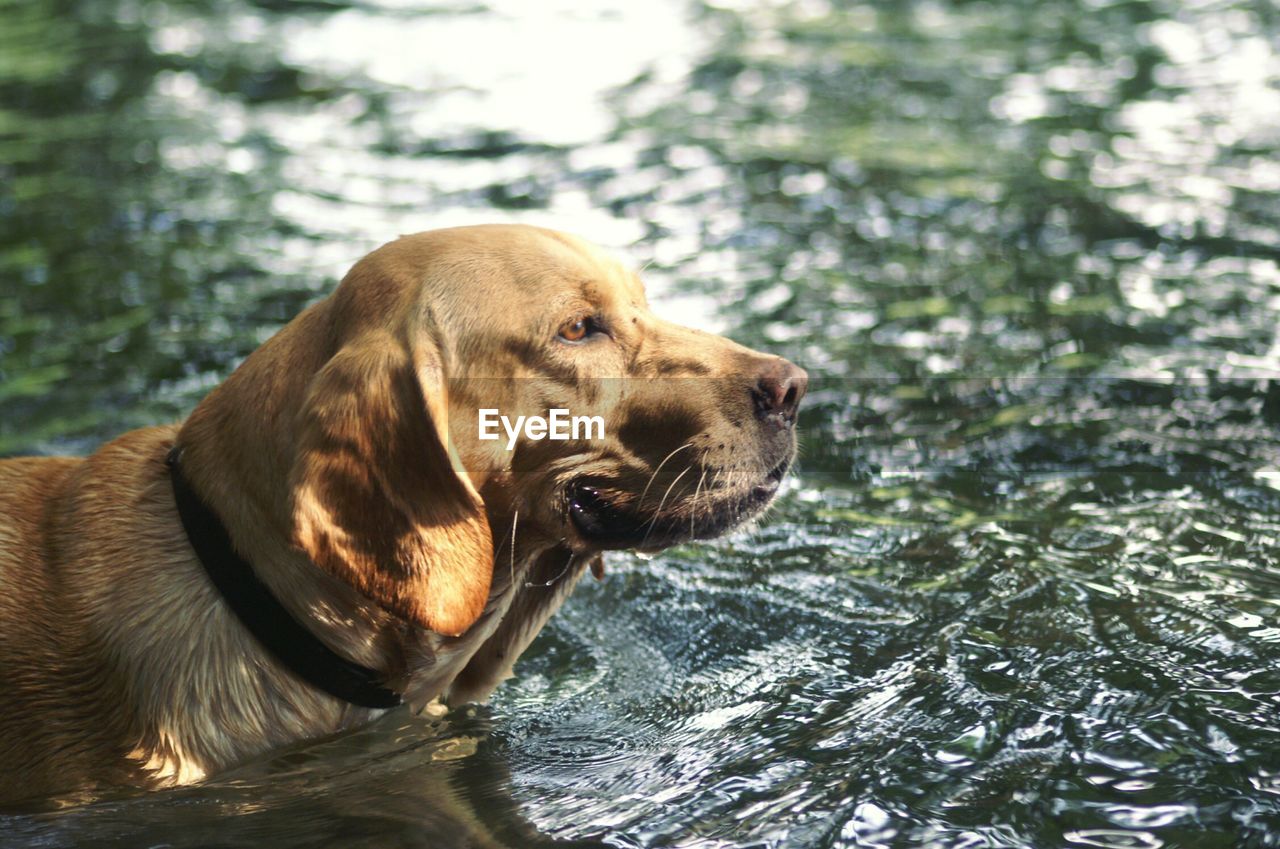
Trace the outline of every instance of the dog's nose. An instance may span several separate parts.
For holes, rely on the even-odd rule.
[[[752,392],[757,416],[763,421],[776,420],[788,425],[794,424],[799,403],[807,390],[808,376],[804,370],[787,360],[779,358],[768,366],[759,378]]]

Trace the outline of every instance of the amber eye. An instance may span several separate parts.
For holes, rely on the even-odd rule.
[[[567,323],[560,328],[558,336],[565,341],[572,342],[581,341],[592,334],[600,330],[594,318],[584,316]]]
[[[568,341],[578,341],[584,338],[587,334],[588,328],[586,319],[579,319],[574,322],[567,324],[561,328],[559,336]]]

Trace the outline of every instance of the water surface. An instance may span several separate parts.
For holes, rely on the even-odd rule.
[[[1280,360],[1275,307],[1280,306],[1280,14],[1266,1],[867,2],[559,3],[131,2],[6,4],[0,48],[0,452],[84,451],[128,427],[174,419],[371,247],[399,233],[478,220],[525,220],[580,232],[645,265],[658,310],[793,358],[812,373],[798,477],[767,521],[722,543],[684,547],[650,560],[615,556],[605,582],[586,581],[488,705],[434,720],[394,714],[366,731],[280,754],[204,786],[0,820],[5,844],[432,846],[602,841],[611,846],[1267,847],[1280,845]]]

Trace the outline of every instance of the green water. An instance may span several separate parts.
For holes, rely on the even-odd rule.
[[[204,786],[0,821],[2,844],[467,846],[485,829],[497,846],[592,840],[623,847],[1280,847],[1280,202],[1280,12],[1269,2],[1055,0],[1050,2],[545,3],[104,2],[7,2],[0,14],[0,453],[84,451],[126,428],[179,418],[248,352],[333,284],[358,255],[401,232],[482,220],[525,220],[583,233],[644,265],[658,310],[795,359],[816,378],[802,417],[803,453],[797,478],[765,523],[726,541],[674,550],[651,560],[616,556],[604,583],[586,581],[488,706],[429,721],[396,714],[360,733],[287,752]]]

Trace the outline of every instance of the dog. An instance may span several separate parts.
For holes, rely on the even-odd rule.
[[[605,550],[652,549],[718,536],[758,515],[771,503],[796,454],[795,421],[808,376],[789,361],[659,319],[649,310],[639,277],[599,249],[570,235],[527,226],[481,225],[404,236],[359,260],[332,295],[308,308],[254,352],[180,424],[127,432],[87,457],[16,458],[0,462],[0,801],[88,797],[119,785],[153,788],[192,783],[278,747],[364,725],[398,703],[453,706],[487,698],[588,568],[602,577]],[[601,426],[556,440],[533,426],[495,440],[483,417],[530,422],[559,410]]]

